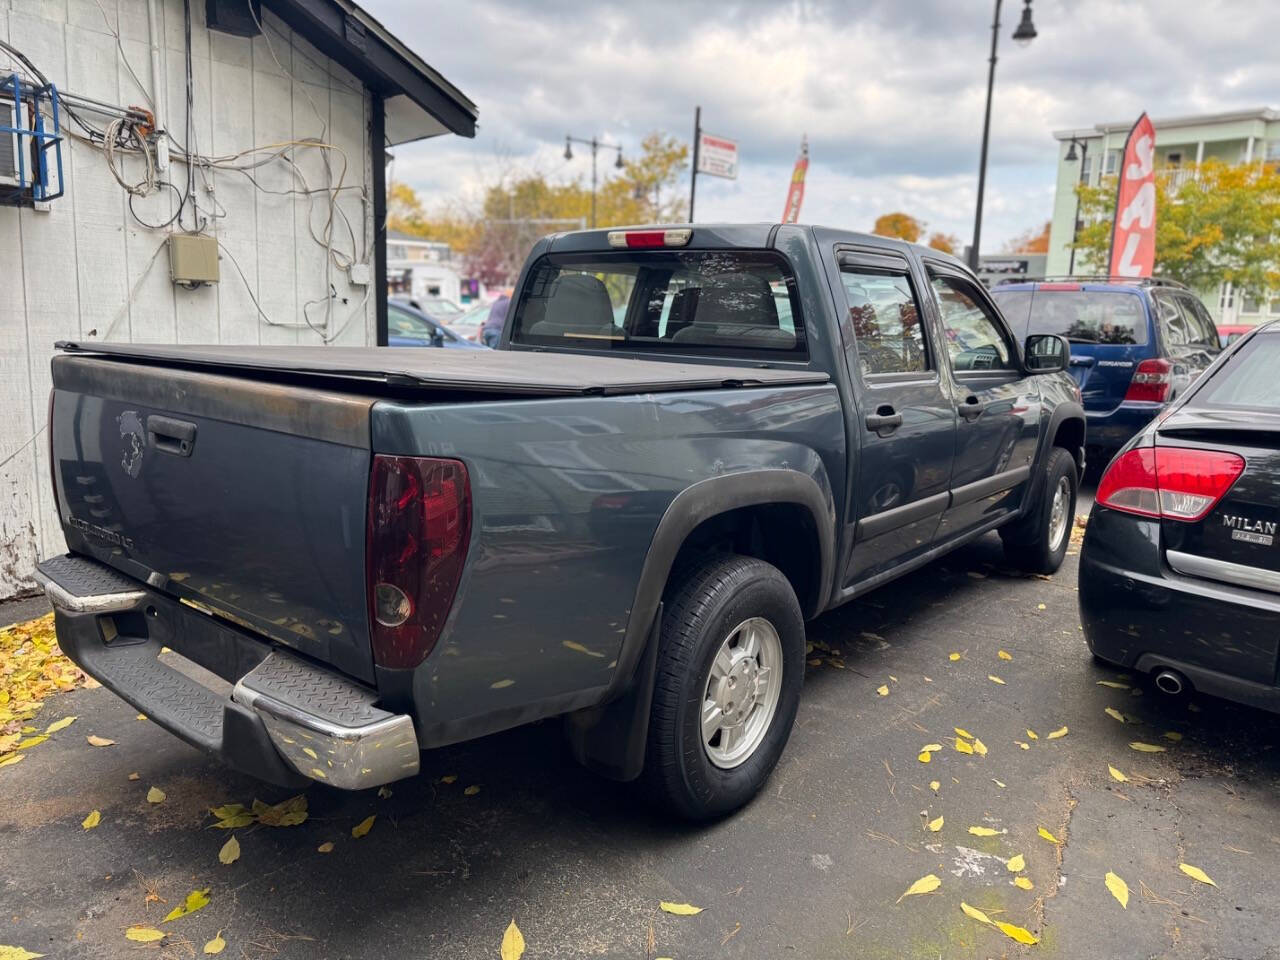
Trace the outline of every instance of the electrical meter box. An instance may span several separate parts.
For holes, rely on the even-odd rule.
[[[174,283],[192,286],[217,283],[219,279],[218,243],[214,236],[195,234],[171,234],[169,240],[170,267],[171,279]]]

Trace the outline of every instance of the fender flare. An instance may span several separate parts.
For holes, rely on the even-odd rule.
[[[834,579],[835,536],[835,504],[824,474],[817,477],[791,469],[764,469],[746,471],[703,479],[682,490],[667,507],[653,535],[638,582],[615,672],[604,700],[610,700],[628,687],[647,642],[674,562],[688,535],[705,520],[736,509],[761,505],[796,504],[810,511],[819,544],[819,575],[817,595],[810,604],[802,597],[806,617],[814,616],[827,606]]]
[[[1044,481],[1042,468],[1049,451],[1053,446],[1053,439],[1061,425],[1068,420],[1078,420],[1087,436],[1087,421],[1083,407],[1073,401],[1063,401],[1056,405],[1048,420],[1047,426],[1041,441],[1041,446],[1033,474],[1032,486],[1022,506],[1021,515],[1025,517],[1033,504],[1038,503]],[[1073,451],[1073,459],[1077,460],[1079,474],[1083,476],[1084,462],[1084,449],[1083,444],[1079,451]]]

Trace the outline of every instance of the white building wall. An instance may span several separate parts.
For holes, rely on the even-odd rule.
[[[150,230],[135,220],[99,149],[70,140],[62,152],[67,193],[44,212],[0,206],[0,599],[28,591],[36,559],[65,549],[50,488],[45,423],[53,342],[60,339],[237,344],[322,342],[328,284],[337,290],[327,336],[334,344],[361,345],[376,342],[373,289],[351,286],[340,268],[326,269],[327,252],[310,235],[307,218],[320,235],[328,212],[328,193],[308,197],[289,193],[301,187],[286,164],[278,160],[251,171],[257,185],[238,172],[215,168],[196,180],[201,207],[220,213],[205,229],[221,242],[220,283],[190,291],[170,283],[164,241],[170,229]],[[351,221],[334,229],[334,247],[347,256],[371,264],[373,236],[369,128],[370,97],[359,81],[311,47],[268,11],[263,12],[266,37],[240,38],[205,29],[203,0],[192,0],[193,128],[199,154],[217,157],[272,143],[315,137],[339,148],[329,152],[336,182],[345,155],[346,167],[338,205]],[[0,0],[0,36],[28,56],[58,88],[122,106],[146,103],[124,60],[150,89],[147,0]],[[164,38],[165,125],[180,143],[187,137],[183,0],[157,0]],[[292,156],[312,189],[326,185],[323,151],[299,147]],[[173,191],[134,201],[137,214],[153,224],[168,219],[174,208]],[[186,167],[174,162],[166,176],[185,185]],[[130,158],[126,170],[141,179],[142,161]],[[307,328],[303,307],[310,300],[309,318],[322,332]],[[11,72],[7,55],[0,50],[0,71]]]

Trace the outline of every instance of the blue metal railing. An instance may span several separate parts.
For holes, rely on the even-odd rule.
[[[0,79],[0,98],[12,100],[11,126],[0,124],[0,135],[14,135],[18,181],[16,185],[0,184],[0,204],[27,204],[55,200],[64,194],[59,98],[55,85],[51,83],[41,86],[26,83],[15,73]],[[56,193],[51,187],[49,150],[53,151],[56,168]],[[43,104],[48,104],[50,117],[46,119]],[[28,176],[28,165],[32,167]]]

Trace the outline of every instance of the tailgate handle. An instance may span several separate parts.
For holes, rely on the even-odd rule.
[[[151,415],[147,419],[146,424],[150,445],[160,452],[186,457],[190,456],[194,445],[196,433],[196,424],[162,416]]]

